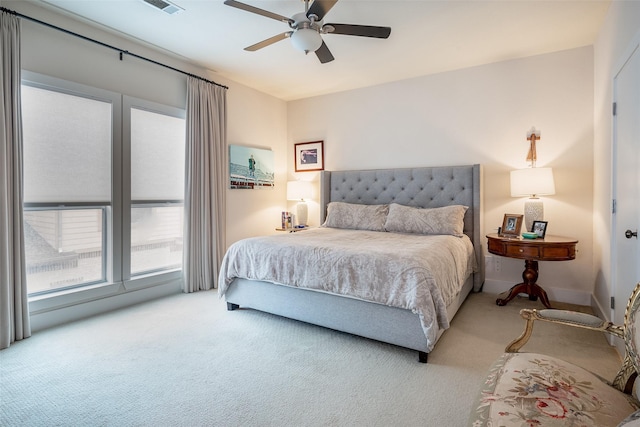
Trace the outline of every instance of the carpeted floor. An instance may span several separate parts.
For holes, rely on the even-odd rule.
[[[177,295],[38,333],[0,352],[0,426],[405,426],[464,426],[488,367],[510,341],[521,333],[524,323],[517,314],[522,307],[542,307],[540,303],[519,297],[503,308],[495,305],[495,294],[471,294],[425,364],[418,364],[416,352],[250,310],[229,311],[214,291]],[[616,351],[608,345],[602,333],[540,323],[524,351],[544,352],[578,364],[612,380],[620,364]]]

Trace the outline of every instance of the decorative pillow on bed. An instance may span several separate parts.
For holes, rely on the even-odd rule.
[[[385,231],[384,227],[387,214],[389,208],[388,205],[368,205],[354,204],[342,202],[330,202],[327,208],[327,217],[323,226],[333,228],[379,231]]]
[[[385,230],[391,232],[411,233],[431,235],[452,235],[460,237],[463,235],[464,217],[466,211],[469,207],[460,205],[454,205],[437,208],[418,208],[401,205],[393,203],[389,207],[389,211],[385,225]]]

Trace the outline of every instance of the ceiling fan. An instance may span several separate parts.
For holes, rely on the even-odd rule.
[[[290,18],[249,5],[233,0],[225,0],[224,4],[230,6],[270,18],[287,23],[292,30],[277,35],[245,48],[248,51],[255,51],[287,38],[291,38],[292,43],[297,49],[302,50],[306,53],[314,52],[322,64],[335,60],[320,34],[338,34],[386,39],[390,36],[391,28],[387,27],[372,26],[348,24],[324,23],[323,19],[327,12],[336,4],[338,0],[315,0],[309,7],[309,0],[305,0],[305,12],[296,14]]]

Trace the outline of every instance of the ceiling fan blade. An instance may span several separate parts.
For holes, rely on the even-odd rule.
[[[290,18],[271,12],[249,5],[233,0],[225,0],[223,4],[230,6],[246,11],[270,18],[287,23],[294,23],[294,21]]]
[[[268,46],[291,36],[292,32],[293,31],[286,32],[272,37],[264,40],[253,45],[247,47],[243,50],[250,51],[255,51]]]
[[[368,37],[379,38],[385,39],[389,37],[391,31],[391,27],[368,26],[364,25],[344,24],[336,24],[332,23],[323,25],[323,29],[326,29],[327,33]]]
[[[311,15],[315,15],[318,17],[318,21],[322,20],[328,11],[336,4],[338,0],[315,0],[312,4],[307,13],[307,18]]]
[[[315,52],[317,56],[321,63],[325,63],[333,61],[335,59],[325,43],[324,44],[324,40],[322,44]]]

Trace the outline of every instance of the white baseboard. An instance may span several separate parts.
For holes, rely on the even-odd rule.
[[[544,287],[544,289],[547,293],[549,300],[586,306],[592,306],[593,300],[591,293],[584,291],[580,291],[558,288]],[[497,294],[509,290],[515,283],[490,279],[486,279],[482,291],[488,293]]]
[[[604,319],[607,321],[612,321],[611,316],[611,309],[609,308],[602,307],[598,300],[594,297],[592,297],[591,307],[593,308],[594,312],[594,314],[602,319]]]

